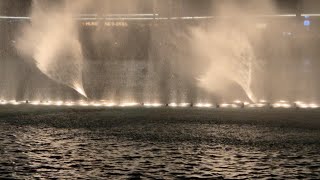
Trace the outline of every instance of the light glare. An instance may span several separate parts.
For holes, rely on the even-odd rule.
[[[198,103],[194,106],[198,107],[202,107],[207,108],[214,106],[212,104],[206,103]]]
[[[163,105],[159,103],[158,103],[145,103],[144,106],[147,107],[159,107]]]
[[[175,103],[171,103],[167,106],[172,107],[176,107],[179,106]]]
[[[129,107],[138,106],[139,104],[135,102],[128,102],[120,104],[120,107]]]

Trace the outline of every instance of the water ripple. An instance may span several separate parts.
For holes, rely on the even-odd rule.
[[[47,126],[34,126],[16,125],[0,123],[0,179],[101,179],[245,179],[320,179],[320,135],[319,130],[283,128],[242,124],[178,123],[170,123],[152,122],[126,125],[120,123],[109,128],[88,129],[80,128],[59,128]]]

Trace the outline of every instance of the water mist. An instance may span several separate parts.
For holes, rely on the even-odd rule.
[[[250,100],[254,102],[257,101],[256,93],[254,90],[253,84],[254,78],[257,72],[263,69],[264,62],[256,54],[255,45],[263,43],[263,32],[255,27],[255,24],[261,20],[256,12],[250,12],[246,11],[251,8],[258,12],[262,15],[267,14],[277,14],[277,10],[276,5],[269,1],[259,2],[255,2],[249,1],[252,3],[234,3],[222,2],[214,7],[216,19],[215,19],[205,27],[195,27],[191,29],[191,33],[190,44],[192,44],[192,49],[195,55],[195,64],[199,64],[199,72],[196,78],[199,86],[210,92],[215,93],[219,91],[225,91],[229,84],[233,82],[239,85],[247,95]]]
[[[194,35],[193,42],[196,49],[195,49],[202,57],[207,65],[203,68],[203,72],[197,77],[199,86],[209,91],[215,92],[215,90],[221,89],[225,86],[227,86],[225,79],[239,84],[247,94],[251,101],[257,101],[251,89],[252,75],[253,68],[257,63],[253,50],[249,41],[244,34],[238,31],[232,30],[221,29],[214,27],[208,30],[196,29],[193,31]]]
[[[46,6],[39,1],[34,0],[32,5],[31,22],[23,27],[21,34],[17,39],[17,43],[16,47],[20,53],[25,58],[31,58],[40,71],[56,82],[67,85],[75,90],[81,95],[86,96],[86,94],[83,88],[82,78],[83,60],[81,45],[78,38],[78,32],[76,23],[73,17],[74,12],[69,8],[64,5],[56,6]]]

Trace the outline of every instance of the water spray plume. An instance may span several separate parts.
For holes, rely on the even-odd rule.
[[[251,101],[256,102],[255,96],[251,89],[252,77],[252,73],[256,59],[249,41],[245,34],[239,32],[228,28],[224,24],[220,24],[208,30],[198,29],[193,29],[193,41],[195,42],[196,52],[205,59],[209,65],[203,66],[203,71],[200,77],[195,78],[199,81],[199,86],[204,88],[210,91],[214,91],[220,88],[223,88],[227,86],[225,80],[233,81],[240,85],[246,93],[248,97]]]
[[[33,3],[31,17],[31,23],[25,25],[22,29],[21,35],[17,39],[16,47],[20,53],[25,59],[29,58],[34,60],[34,63],[39,70],[51,79],[59,83],[64,84],[72,88],[82,95],[87,97],[82,84],[82,80],[83,58],[81,45],[78,36],[78,31],[77,26],[72,14],[75,13],[64,4],[59,4],[60,6],[55,6],[48,8],[44,8],[45,4],[45,1],[38,1],[34,0]]]
[[[80,94],[87,98],[88,98],[85,92],[82,84],[78,85],[78,84],[74,86],[74,89]]]

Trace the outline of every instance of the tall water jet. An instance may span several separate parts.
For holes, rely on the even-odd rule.
[[[54,4],[58,6],[49,5],[45,3],[47,1],[40,1],[34,0],[33,3],[31,17],[31,22],[23,27],[21,33],[18,37],[16,47],[20,53],[25,58],[31,58],[40,71],[56,82],[66,85],[72,88],[82,95],[86,97],[86,94],[83,87],[82,78],[83,61],[82,50],[78,37],[78,32],[76,23],[73,15],[74,5],[72,10],[65,5],[67,4]]]

